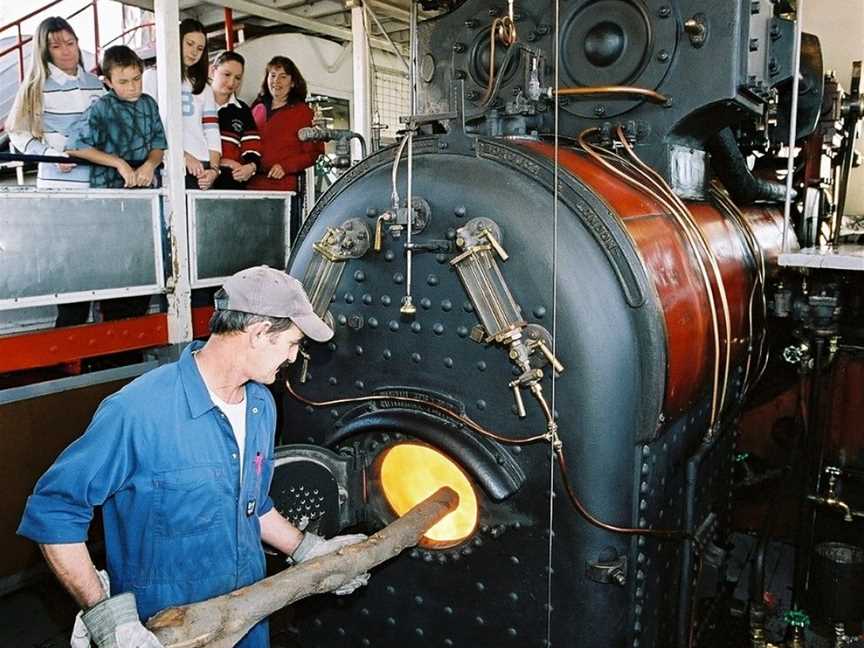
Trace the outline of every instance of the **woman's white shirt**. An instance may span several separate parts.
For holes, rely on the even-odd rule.
[[[183,126],[183,150],[203,162],[209,161],[211,150],[221,154],[221,140],[218,122],[218,110],[212,90],[208,83],[198,95],[193,94],[191,82],[184,79],[181,85],[181,102]],[[144,91],[158,101],[158,88],[156,68],[148,68],[143,75]],[[160,115],[167,131],[167,123],[164,107],[160,101]]]
[[[90,105],[106,93],[102,81],[79,65],[77,76],[70,75],[49,62],[50,74],[43,87],[43,136],[37,139],[31,132],[9,132],[10,140],[15,149],[26,154],[64,157],[66,134],[71,126]],[[62,172],[52,163],[39,163],[37,182],[37,188],[89,188],[90,167],[86,165],[78,165],[67,173]]]

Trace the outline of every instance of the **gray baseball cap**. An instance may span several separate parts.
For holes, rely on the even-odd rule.
[[[283,271],[262,265],[242,270],[227,279],[222,286],[226,297],[216,299],[216,309],[221,310],[230,310],[271,317],[291,319],[304,334],[313,340],[321,342],[329,340],[335,332],[320,318],[316,315],[300,281]]]

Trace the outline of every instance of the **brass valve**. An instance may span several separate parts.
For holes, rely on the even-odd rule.
[[[382,248],[383,228],[383,224],[390,221],[393,217],[390,212],[385,212],[376,219],[376,224],[374,236],[373,250],[376,252],[380,252]]]
[[[502,261],[506,261],[509,259],[509,255],[504,249],[491,231],[485,227],[480,228],[480,234],[486,238],[492,247],[501,259]]]
[[[519,418],[525,418],[527,414],[525,408],[521,393],[521,386],[519,380],[514,380],[509,383],[509,387],[512,389]]]
[[[308,379],[308,370],[309,366],[310,354],[300,347],[299,353],[302,358],[300,381],[301,384],[305,384]]]

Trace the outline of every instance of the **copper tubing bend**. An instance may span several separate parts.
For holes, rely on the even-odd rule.
[[[667,104],[668,97],[660,93],[650,89],[632,86],[590,86],[588,87],[566,87],[555,89],[549,88],[550,95],[584,97],[611,96],[631,97],[635,99],[640,98],[645,99],[658,104]]]

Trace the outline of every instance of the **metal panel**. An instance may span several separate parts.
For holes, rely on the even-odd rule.
[[[104,370],[19,386],[0,390],[0,406],[25,400],[33,399],[115,381],[137,377],[159,366],[159,362],[151,360],[135,364]]]
[[[226,277],[246,267],[264,264],[281,269],[285,268],[289,250],[290,232],[290,198],[293,192],[213,191],[187,191],[190,239],[191,286],[195,288],[221,285]]]
[[[0,213],[0,310],[156,293],[162,291],[165,286],[161,238],[159,190],[118,191],[114,190],[62,191],[11,190],[2,192],[3,209]]]

